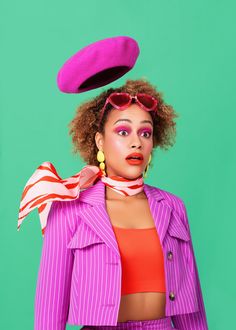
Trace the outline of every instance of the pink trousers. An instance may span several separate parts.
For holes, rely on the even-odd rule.
[[[144,320],[131,320],[124,322],[117,322],[117,326],[105,326],[101,325],[97,326],[90,326],[86,325],[81,328],[81,330],[133,330],[173,330],[173,329],[177,330],[177,329],[173,327],[171,321],[171,317],[165,317],[160,319]]]

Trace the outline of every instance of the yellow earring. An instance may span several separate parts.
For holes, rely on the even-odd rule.
[[[97,153],[97,159],[99,163],[99,167],[103,172],[104,175],[106,175],[105,168],[105,162],[104,164],[105,157],[103,151],[99,150]]]
[[[147,172],[152,158],[151,154],[150,154],[147,166],[146,167],[144,173],[144,178],[148,177],[147,176]]]

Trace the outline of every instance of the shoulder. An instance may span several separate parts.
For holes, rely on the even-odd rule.
[[[79,217],[79,211],[78,213],[79,207],[79,201],[80,200],[77,199],[73,200],[59,200],[53,201],[50,209],[50,213],[51,217],[58,217],[57,221],[59,221],[59,219],[65,220],[67,226],[69,230],[73,233],[76,229],[80,220]]]
[[[159,199],[164,203],[176,211],[180,216],[184,214],[186,210],[185,204],[183,198],[174,193],[163,189],[159,187],[151,185],[147,185],[150,191]]]
[[[174,206],[181,204],[185,203],[184,202],[182,198],[174,193],[163,189],[159,187],[152,185],[145,184],[148,186],[149,190],[154,192],[171,205]]]

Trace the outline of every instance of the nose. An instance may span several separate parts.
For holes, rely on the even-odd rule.
[[[140,149],[141,147],[141,145],[132,145],[131,148],[136,148]]]
[[[131,143],[131,148],[141,148],[141,142],[138,136],[139,135],[134,135],[134,136]]]

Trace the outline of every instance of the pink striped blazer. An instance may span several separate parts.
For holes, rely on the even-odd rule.
[[[49,212],[47,226],[44,237],[35,296],[35,330],[65,330],[66,324],[75,325],[117,325],[119,307],[121,296],[121,260],[118,246],[105,205],[105,184],[99,179],[94,185],[80,193],[79,199],[72,201],[54,201]],[[164,255],[166,290],[166,316],[171,316],[172,323],[178,330],[208,330],[205,310],[187,215],[186,208],[181,198],[171,193],[144,183],[144,189],[162,246]]]

